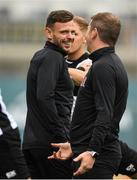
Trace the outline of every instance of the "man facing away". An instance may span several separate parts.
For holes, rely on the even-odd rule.
[[[127,100],[128,88],[128,81],[126,72],[120,59],[115,53],[115,49],[114,48],[119,35],[120,29],[120,22],[119,18],[115,16],[110,13],[99,13],[92,17],[87,34],[87,47],[89,52],[91,53],[90,56],[93,62],[92,68],[91,68],[81,86],[78,97],[72,121],[71,136],[71,144],[74,155],[76,163],[76,171],[74,175],[76,175],[80,178],[98,178],[111,179],[119,166],[121,159],[121,154],[120,145],[118,139],[119,127],[119,123],[123,114],[125,110]],[[77,170],[78,165],[81,160],[80,166]],[[86,173],[87,169],[89,171]]]
[[[73,152],[74,162],[74,174],[75,178],[108,179],[112,179],[114,173],[116,173],[121,161],[121,153],[120,146],[118,138],[119,128],[119,123],[123,114],[125,110],[127,100],[128,88],[128,81],[126,72],[120,59],[115,53],[115,49],[114,48],[119,35],[120,29],[120,22],[119,18],[115,16],[110,13],[99,13],[92,17],[87,35],[87,44],[93,64],[87,75],[84,80],[80,88],[76,104],[72,120],[71,130],[70,137],[71,147],[68,142],[62,149],[55,154],[57,157],[60,156],[64,159],[71,155],[71,148]]]
[[[77,16],[76,15],[73,19],[74,23],[75,21],[76,30],[75,35],[75,39],[72,45],[68,54],[67,62],[70,76],[71,76],[75,85],[74,92],[74,96],[77,97],[79,87],[91,65],[92,61],[88,58],[90,54],[86,53],[85,52],[85,47],[86,43],[85,42],[85,38],[86,32],[88,28],[88,23],[84,18]],[[130,148],[127,144],[122,141],[120,141],[120,145],[121,149],[122,157],[119,168],[115,174],[118,175],[118,174],[127,175],[128,177],[136,179],[137,177],[137,153],[134,149]],[[74,104],[75,106],[75,101]]]
[[[71,80],[69,76],[66,64],[64,57],[69,50],[74,39],[73,16],[71,12],[64,10],[58,10],[50,13],[47,19],[45,32],[47,37],[47,40],[44,48],[40,51],[36,52],[31,61],[28,73],[27,80],[27,116],[24,134],[23,144],[23,148],[26,160],[31,173],[31,177],[39,179],[41,178],[54,179],[64,179],[72,177],[71,160],[67,160],[63,162],[58,160],[48,160],[47,157],[56,149],[50,146],[50,142],[65,142],[69,141],[70,119],[71,110],[73,98],[73,85]]]
[[[76,29],[74,42],[73,43],[70,49],[68,54],[67,61],[66,61],[68,65],[69,73],[75,85],[74,92],[74,96],[77,97],[79,87],[85,76],[90,66],[92,61],[89,59],[88,58],[89,54],[87,53],[85,53],[85,38],[86,32],[88,28],[88,23],[84,18],[77,16],[76,15],[73,19],[73,20],[75,23],[75,29]],[[129,177],[136,179],[137,177],[137,152],[131,148],[125,143],[121,141],[120,140],[120,145],[121,149],[122,157],[119,168],[115,174],[117,175],[120,174],[126,175]],[[60,144],[57,144],[54,146],[60,148]],[[75,100],[74,102],[74,107],[75,105]]]
[[[73,20],[75,24],[76,31],[75,34],[75,38],[73,43],[68,54],[67,61],[69,72],[70,75],[75,85],[74,92],[74,99],[77,97],[78,91],[79,88],[81,83],[86,75],[92,63],[91,59],[87,58],[89,57],[89,54],[86,52],[85,54],[85,47],[86,45],[85,40],[86,32],[88,28],[88,23],[84,18],[77,16],[76,15],[73,19]],[[137,152],[133,149],[128,146],[125,142],[121,141],[120,140],[120,145],[121,149],[122,157],[119,168],[115,174],[118,175],[118,174],[127,175],[128,177],[136,179],[137,177]],[[74,102],[74,107],[75,105],[75,100]]]

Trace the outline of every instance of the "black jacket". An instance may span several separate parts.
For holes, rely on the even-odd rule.
[[[127,101],[128,89],[128,81],[126,72],[121,61],[114,51],[114,48],[110,47],[106,47],[98,50],[94,52],[89,56],[92,60],[93,64],[81,86],[79,91],[75,108],[72,121],[70,137],[71,138],[72,148],[75,153],[79,153],[88,150],[93,150],[100,153],[102,147],[108,144],[113,142],[118,139],[119,127],[119,123],[125,110]]]
[[[27,107],[28,109],[24,135],[23,146],[24,149],[29,148],[47,146],[52,142],[64,142],[69,139],[70,121],[70,116],[73,97],[73,85],[68,73],[67,66],[64,57],[65,54],[63,50],[50,42],[46,42],[45,48],[37,52],[32,59],[29,69],[27,79]]]

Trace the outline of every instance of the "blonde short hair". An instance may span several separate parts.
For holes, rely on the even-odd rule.
[[[73,21],[79,25],[81,31],[85,31],[83,32],[87,31],[89,23],[88,25],[88,22],[86,21],[87,20],[82,17],[78,16],[74,16]]]

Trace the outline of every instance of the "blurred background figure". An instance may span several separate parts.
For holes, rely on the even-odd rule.
[[[25,121],[26,117],[26,99],[25,101],[26,77],[27,71],[29,64],[30,59],[35,51],[41,48],[44,42],[44,32],[42,36],[42,32],[44,29],[44,23],[47,16],[50,11],[60,9],[64,9],[72,11],[76,15],[81,16],[85,18],[89,21],[92,15],[98,12],[109,11],[119,16],[121,20],[122,24],[122,28],[118,43],[117,42],[116,50],[122,59],[128,73],[129,81],[129,92],[127,109],[121,122],[121,131],[120,135],[122,139],[128,143],[131,147],[137,149],[137,144],[136,140],[137,132],[136,133],[137,125],[136,119],[137,115],[137,55],[136,51],[137,45],[137,1],[125,0],[123,5],[122,3],[122,10],[119,5],[119,0],[101,0],[84,0],[84,7],[83,4],[83,0],[79,0],[75,1],[71,0],[38,0],[40,1],[32,0],[31,1],[25,0],[0,0],[0,70],[0,84],[3,94],[3,96],[10,112],[12,113],[14,118],[19,126],[21,135],[24,128]]]
[[[7,111],[6,106],[3,100],[1,93],[1,88],[0,91],[0,179],[12,179],[10,178],[19,179],[30,179],[30,175],[25,161],[24,156],[21,150],[21,141],[18,128],[16,123],[12,117]]]

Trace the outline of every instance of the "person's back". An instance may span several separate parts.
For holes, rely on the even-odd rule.
[[[79,91],[79,95],[73,116],[72,124],[72,128],[71,132],[77,140],[72,142],[74,150],[75,146],[79,146],[79,150],[82,151],[82,149],[88,147],[90,136],[96,124],[95,123],[96,118],[99,110],[103,111],[99,118],[103,119],[105,114],[106,118],[104,122],[104,127],[107,123],[106,127],[110,125],[111,130],[107,129],[103,132],[104,134],[102,137],[107,134],[106,138],[103,143],[117,139],[119,130],[119,122],[122,116],[125,109],[127,98],[128,91],[127,87],[128,84],[127,75],[123,66],[116,54],[114,54],[114,48],[106,48],[98,50],[103,53],[98,57],[98,53],[94,52],[90,56],[93,62],[91,70],[89,70],[85,84],[82,84]],[[107,91],[107,88],[101,88],[105,87],[105,83],[109,85],[108,88],[112,88],[112,91]],[[101,97],[105,98],[108,104],[104,104],[103,100]],[[101,96],[99,99],[97,92],[101,93],[102,97]],[[112,102],[107,99],[108,97],[112,97]],[[112,119],[110,124],[109,119],[109,113]],[[95,89],[97,90],[96,95],[94,97],[95,92],[94,93]],[[114,111],[111,107],[115,106]],[[78,128],[77,122],[80,122]],[[101,110],[102,107],[105,106],[105,108]],[[100,81],[100,76],[103,81]],[[95,56],[96,61],[93,60]],[[96,85],[96,79],[98,84]],[[113,99],[115,99],[115,102],[113,102]],[[98,89],[95,88],[97,87],[98,85]],[[92,104],[92,109],[91,107]]]
[[[115,88],[116,86],[115,92],[116,90],[115,95],[115,101],[114,108],[115,106],[113,113],[113,117],[114,127],[117,127],[117,132],[119,132],[119,124],[124,112],[125,112],[127,102],[128,92],[128,79],[126,71],[123,65],[123,64],[119,58],[116,54],[113,54],[112,58],[112,62],[111,67],[114,68],[115,72],[115,80],[116,78],[115,83],[116,81]]]

